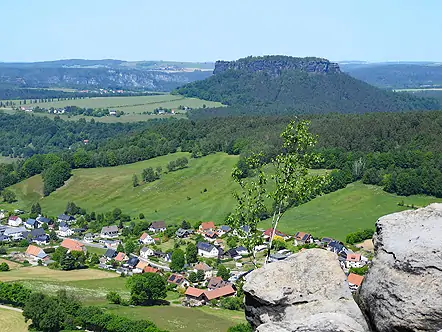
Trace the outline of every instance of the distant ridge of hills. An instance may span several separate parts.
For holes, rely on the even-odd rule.
[[[346,62],[340,64],[343,71],[356,78],[381,88],[390,89],[430,88],[438,87],[442,87],[442,62],[396,62],[374,63],[358,63]]]
[[[69,88],[80,89],[103,88],[112,88],[132,90],[169,91],[183,84],[209,77],[212,73],[213,63],[202,63],[159,61],[145,61],[97,60],[70,59],[43,62],[25,63],[0,63],[0,88]]]
[[[265,57],[250,57],[231,62],[218,61],[215,66],[214,75],[201,81],[197,81],[187,84],[180,88],[175,92],[186,96],[221,102],[232,107],[218,110],[206,110],[217,115],[222,115],[227,112],[231,114],[265,114],[328,113],[332,112],[346,113],[388,112],[415,110],[433,110],[441,108],[439,102],[433,99],[416,97],[405,93],[396,93],[380,89],[352,77],[345,73],[341,72],[339,65],[322,58],[297,58],[285,56],[267,56]]]

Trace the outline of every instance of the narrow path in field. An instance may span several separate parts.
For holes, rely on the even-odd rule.
[[[10,307],[11,306],[0,305],[0,308],[3,309],[15,311],[20,312],[20,313],[24,311],[23,310],[18,308]]]

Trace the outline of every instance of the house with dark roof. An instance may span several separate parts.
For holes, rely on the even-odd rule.
[[[223,236],[223,235],[228,233],[232,230],[230,226],[226,225],[223,225],[219,227],[217,231],[218,235],[219,236]]]
[[[0,234],[3,235],[5,231],[8,227],[9,226],[3,225],[0,224]]]
[[[117,252],[113,249],[107,249],[105,253],[104,252],[104,256],[107,260],[111,260],[117,256]]]
[[[75,217],[69,215],[63,214],[62,214],[58,216],[57,219],[59,223],[64,222],[66,222],[68,224],[74,223],[76,221],[75,218]]]
[[[187,287],[191,284],[190,283],[183,275],[175,273],[172,273],[167,280],[168,283],[177,285],[178,286]]]
[[[57,232],[58,236],[63,237],[68,237],[73,235],[74,233],[72,229],[70,229],[70,227],[65,224],[67,226],[60,226]]]
[[[35,237],[46,235],[45,230],[42,228],[38,228],[36,229],[32,229],[30,232],[29,237],[32,239],[37,238]]]
[[[242,256],[243,255],[248,255],[249,253],[247,249],[247,248],[244,247],[244,246],[240,246],[236,248],[235,249],[235,250],[238,254]]]
[[[84,240],[85,241],[90,243],[93,242],[93,241],[95,237],[93,236],[95,235],[91,233],[87,233],[86,235],[85,233]]]
[[[225,252],[225,256],[229,257],[233,259],[239,259],[243,257],[237,253],[239,252],[237,252],[233,247],[232,249],[230,249]]]
[[[50,240],[50,239],[49,235],[45,234],[44,235],[40,235],[33,238],[32,242],[39,245],[45,245],[49,244]]]
[[[28,235],[24,233],[27,233],[26,228],[22,227],[7,227],[2,235],[9,237],[11,240],[16,241],[24,239],[24,238]]]
[[[349,251],[341,242],[334,240],[330,242],[327,247],[328,250],[333,252],[339,255],[342,253],[343,257],[346,258],[346,255]]]
[[[132,269],[136,267],[139,262],[139,261],[138,257],[132,257],[127,261],[127,265],[131,268],[132,268]]]
[[[328,237],[324,237],[321,239],[321,243],[325,246],[328,246],[329,243],[333,241],[333,239]]]
[[[0,242],[10,242],[10,238],[9,237],[4,235],[0,235]]]
[[[148,247],[143,247],[140,251],[140,255],[141,257],[146,259],[150,256],[153,256],[154,254],[154,250]]]
[[[26,222],[25,223],[25,227],[29,229],[39,228],[37,227],[39,227],[39,223],[36,219],[28,218]]]
[[[297,232],[294,237],[294,244],[295,246],[302,245],[309,243],[313,243],[314,241],[313,236],[312,238],[311,234],[303,232]]]
[[[223,287],[227,285],[231,285],[231,283],[227,281],[225,281],[220,277],[212,277],[208,282],[207,288],[209,289],[207,290],[212,290]]]
[[[114,238],[118,237],[118,227],[115,225],[111,225],[113,226],[107,226],[103,227],[100,234],[102,238]]]
[[[149,228],[149,231],[156,233],[163,232],[167,229],[165,221],[156,221],[152,222]]]
[[[218,257],[219,253],[219,249],[217,248],[213,245],[209,243],[205,242],[198,242],[197,247],[198,251],[198,255],[209,258],[213,258]]]
[[[49,228],[53,227],[54,222],[51,219],[41,216],[40,216],[35,219],[39,222],[39,226],[40,228],[43,224],[47,224]]]
[[[238,229],[234,229],[233,232],[234,235],[240,238],[245,238],[249,235],[250,231],[250,227],[247,225],[243,225]]]
[[[284,254],[276,252],[276,253],[271,254],[269,257],[269,262],[274,262],[283,260],[287,258],[288,256]]]
[[[176,231],[176,237],[181,238],[186,238],[193,234],[193,230],[180,228]]]

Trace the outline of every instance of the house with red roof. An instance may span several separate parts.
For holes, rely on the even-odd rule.
[[[227,285],[213,290],[207,291],[204,292],[204,296],[208,302],[214,299],[220,299],[224,297],[234,296],[236,292],[232,285]]]
[[[274,229],[273,228],[269,228],[264,231],[262,235],[265,240],[268,241],[269,241],[272,235]],[[277,230],[276,229],[274,234],[275,236],[279,236],[281,237],[285,240],[291,239],[289,238],[291,237]]]
[[[196,273],[200,270],[202,270],[203,271],[205,275],[205,279],[209,279],[211,278],[213,274],[213,270],[210,266],[203,262],[200,262],[194,266],[194,272]]]
[[[218,236],[217,232],[213,231],[209,230],[211,231],[207,231],[203,233],[205,238],[209,240],[210,241],[214,241]]]
[[[295,246],[302,245],[315,242],[314,241],[313,238],[311,235],[311,234],[303,232],[297,232],[294,237],[294,244]]]
[[[121,252],[119,252],[115,258],[114,257],[115,261],[120,262],[120,263],[128,260],[129,258],[125,253]]]
[[[216,227],[213,221],[209,221],[211,222],[203,222],[199,227],[199,231],[202,233],[210,231],[215,231],[216,229]]]
[[[25,256],[35,261],[41,260],[44,261],[49,259],[49,256],[45,253],[43,249],[33,245],[29,245],[25,253]]]
[[[352,273],[350,273],[347,278],[348,283],[351,291],[355,291],[359,288],[362,283],[364,279],[364,276],[362,276]]]
[[[346,268],[359,268],[365,266],[368,262],[368,258],[365,257],[360,254],[351,252],[348,252],[346,256],[345,265]]]
[[[75,240],[67,238],[65,238],[60,245],[60,246],[65,248],[68,249],[68,252],[77,251],[81,251],[85,253],[86,253],[87,249],[84,244],[81,243]]]
[[[147,232],[143,233],[139,239],[139,243],[148,245],[149,244],[155,244],[155,240],[147,233],[145,233]]]
[[[199,306],[203,304],[204,304],[205,300],[205,295],[204,297],[205,290],[200,289],[192,287],[188,287],[186,290],[185,294],[187,302],[192,306]]]
[[[23,222],[21,218],[17,216],[10,216],[8,219],[8,224],[9,226],[16,227],[20,226]]]

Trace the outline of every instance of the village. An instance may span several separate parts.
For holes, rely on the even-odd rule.
[[[167,279],[168,289],[178,292],[183,297],[182,306],[200,306],[215,303],[219,300],[235,296],[242,286],[243,281],[254,268],[249,250],[241,245],[241,237],[247,236],[250,228],[243,226],[239,232],[226,225],[216,226],[213,221],[199,223],[193,227],[185,221],[178,227],[174,225],[167,225],[165,221],[153,221],[132,243],[122,234],[126,232],[116,225],[104,226],[100,232],[92,233],[84,227],[78,227],[76,216],[66,214],[62,214],[53,220],[41,215],[35,218],[22,219],[19,213],[11,214],[1,210],[0,219],[4,221],[0,227],[0,245],[14,247],[18,245],[27,246],[26,251],[9,252],[5,258],[18,262],[44,266],[51,268],[71,269],[88,267],[111,271],[123,277],[146,273],[156,273]],[[361,253],[356,253],[337,240],[326,237],[318,239],[305,232],[298,232],[292,236],[271,228],[262,230],[262,244],[254,247],[254,253],[259,265],[263,265],[267,252],[269,241],[274,231],[274,243],[268,262],[283,261],[296,252],[300,252],[316,247],[336,253],[342,269],[347,276],[350,289],[354,293],[361,284],[364,277],[351,270],[369,267],[369,259]],[[70,259],[59,257],[61,251],[63,255],[71,255],[76,262],[65,263]],[[97,250],[103,250],[102,255],[97,255]]]

